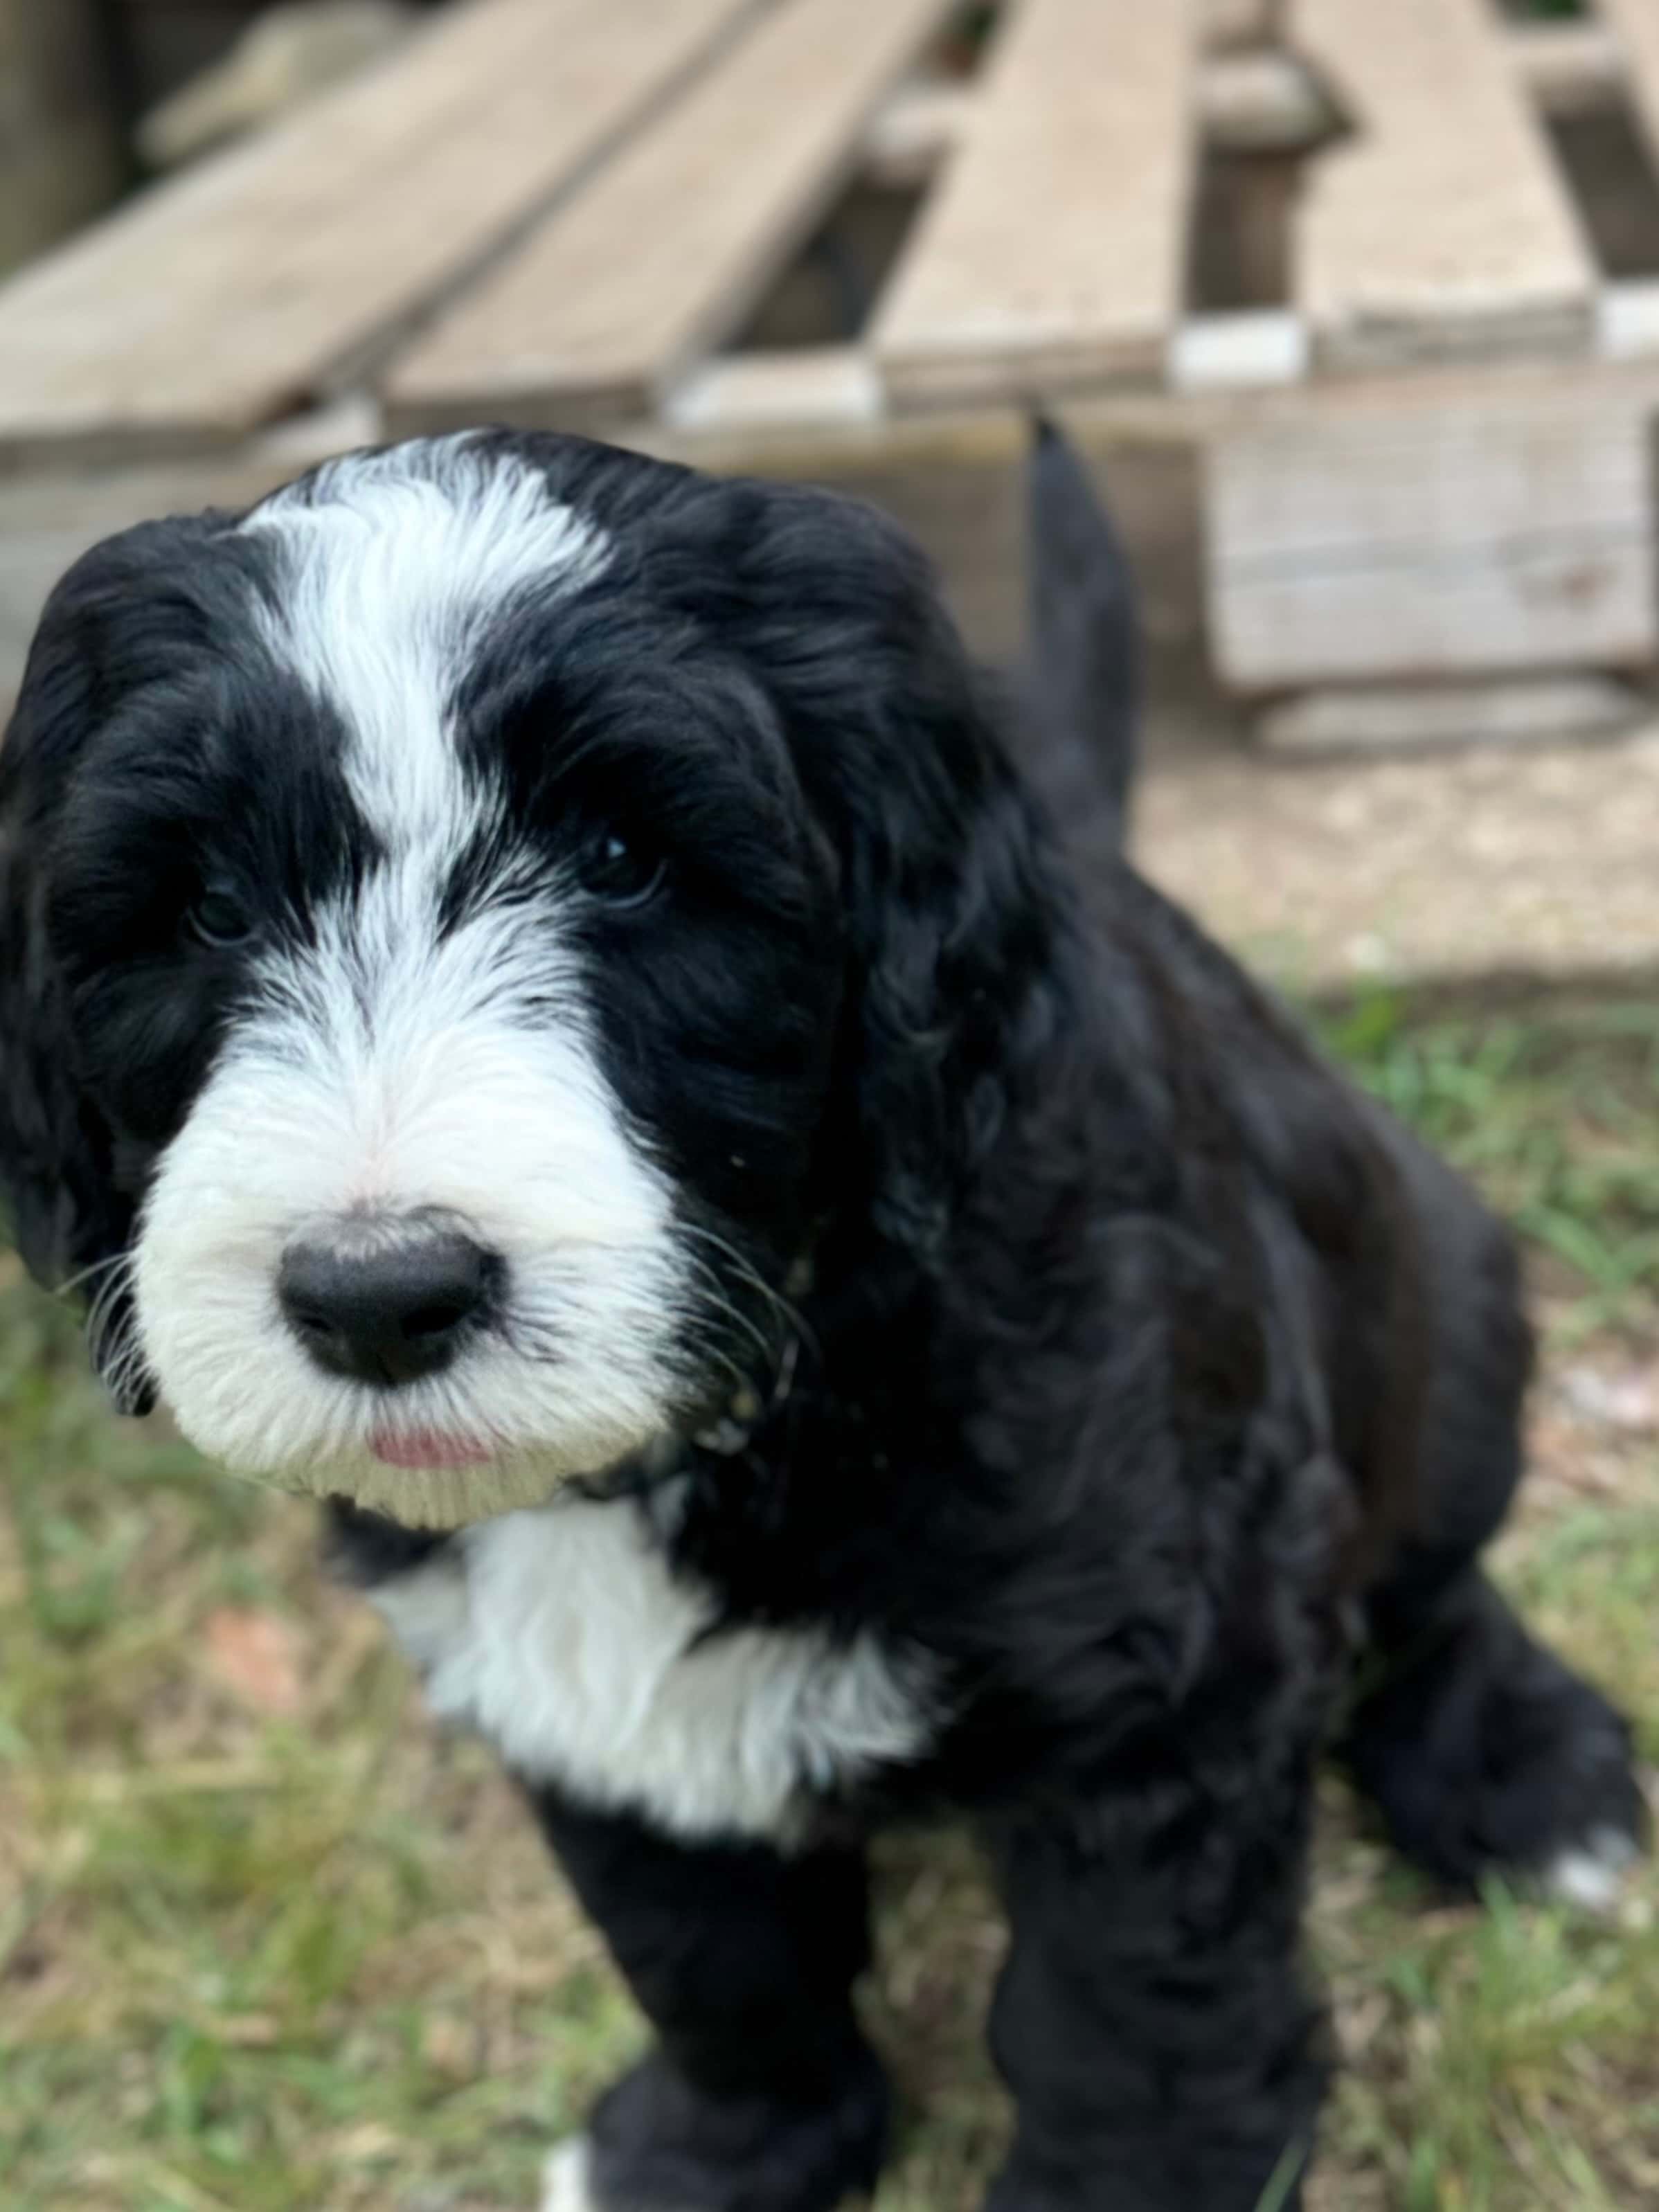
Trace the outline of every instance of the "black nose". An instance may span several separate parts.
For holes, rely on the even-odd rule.
[[[399,1385],[440,1371],[453,1361],[469,1329],[485,1319],[502,1270],[501,1260],[460,1233],[413,1224],[358,1249],[322,1241],[296,1243],[285,1252],[278,1273],[277,1291],[287,1322],[319,1364],[333,1373],[384,1386]]]

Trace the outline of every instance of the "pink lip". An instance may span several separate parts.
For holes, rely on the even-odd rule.
[[[421,1430],[395,1432],[383,1430],[375,1431],[370,1439],[370,1449],[377,1459],[388,1465],[411,1469],[457,1468],[484,1464],[491,1455],[477,1439]]]

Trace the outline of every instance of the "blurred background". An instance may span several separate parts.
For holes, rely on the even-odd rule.
[[[153,513],[245,502],[318,458],[364,441],[489,421],[585,430],[712,467],[809,477],[882,502],[921,537],[975,647],[1008,663],[1024,629],[1019,465],[1034,398],[1064,417],[1113,502],[1140,580],[1150,696],[1134,836],[1141,865],[1293,1000],[1345,1063],[1471,1174],[1522,1231],[1542,1340],[1530,1489],[1499,1569],[1541,1626],[1634,1712],[1650,1774],[1659,1753],[1659,0],[0,0],[0,715],[50,583],[92,539]],[[117,1423],[88,1379],[74,1316],[0,1255],[0,2203],[29,2212],[497,2212],[532,2203],[540,2156],[638,2043],[637,2022],[487,1755],[432,1729],[368,1611],[319,1577],[310,1510],[215,1476],[158,1423]],[[1322,1820],[1313,1936],[1345,2057],[1312,2196],[1317,2212],[1632,2212],[1659,2203],[1659,1881],[1645,1871],[1613,1915],[1591,1920],[1498,1894],[1453,1906],[1392,1863],[1334,1781]],[[905,2094],[904,2134],[881,2212],[969,2212],[1006,2133],[978,2031],[1001,1939],[969,1850],[941,1838],[886,1851],[871,2017]]]

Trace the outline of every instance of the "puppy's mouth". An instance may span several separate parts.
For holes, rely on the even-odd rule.
[[[486,1465],[493,1455],[489,1447],[476,1437],[427,1428],[398,1431],[383,1427],[375,1430],[368,1441],[373,1457],[388,1466],[411,1470],[470,1468]]]

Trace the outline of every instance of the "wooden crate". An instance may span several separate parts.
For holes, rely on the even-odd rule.
[[[1422,685],[1640,667],[1659,658],[1650,428],[1659,403],[1659,278],[1608,265],[1553,152],[1547,124],[1622,104],[1659,149],[1659,5],[1601,0],[1595,21],[1523,27],[1474,0],[1006,0],[981,68],[963,73],[952,0],[458,0],[392,58],[258,138],[151,192],[0,290],[0,466],[15,470],[234,450],[295,411],[344,393],[367,394],[393,434],[487,420],[592,430],[691,450],[836,441],[863,459],[927,421],[1059,398],[1146,435],[1195,441],[1204,450],[1211,637],[1223,678],[1252,696],[1406,680]],[[758,346],[757,311],[848,188],[869,180],[915,192],[919,207],[862,327],[832,343]],[[1205,271],[1237,229],[1237,292],[1218,313]]]

